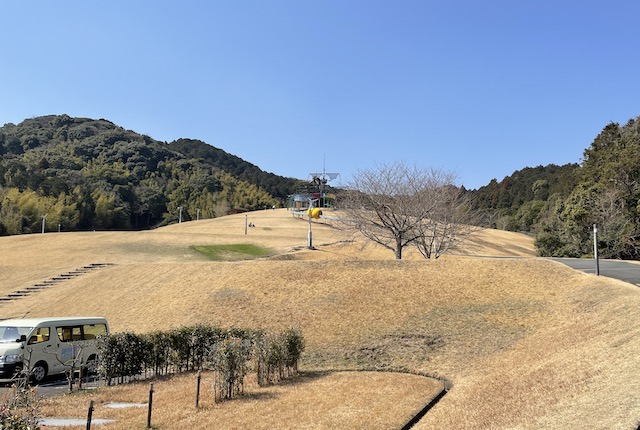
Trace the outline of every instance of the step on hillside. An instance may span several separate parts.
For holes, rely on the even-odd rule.
[[[83,267],[39,282],[32,285],[8,294],[3,297],[0,297],[0,302],[6,302],[11,301],[28,296],[31,294],[56,285],[64,281],[75,278],[88,273],[93,270],[107,267],[115,265],[112,263],[92,263]]]

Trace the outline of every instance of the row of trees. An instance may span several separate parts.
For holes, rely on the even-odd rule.
[[[216,395],[218,400],[231,398],[242,391],[244,379],[251,368],[255,370],[259,385],[268,385],[298,374],[298,362],[305,347],[304,339],[300,331],[295,328],[276,333],[253,330],[233,329],[225,330],[207,325],[184,326],[171,331],[139,335],[131,332],[115,333],[99,339],[100,372],[109,384],[115,380],[123,381],[135,378],[201,369],[213,369],[216,373]]]
[[[201,218],[214,218],[226,214],[230,208],[261,209],[270,207],[280,203],[254,185],[240,181],[225,173],[214,173],[207,176],[187,175],[171,180],[163,189],[152,180],[141,181],[137,186],[95,187],[85,184],[76,186],[68,194],[64,191],[56,195],[47,195],[29,188],[25,189],[0,187],[0,235],[40,232],[42,219],[45,216],[46,231],[63,230],[75,230],[142,229],[177,222],[182,207],[182,220]]]

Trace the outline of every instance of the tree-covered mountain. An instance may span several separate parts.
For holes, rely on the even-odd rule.
[[[547,218],[538,226],[537,245],[543,255],[577,256],[592,255],[593,249],[593,224],[598,227],[598,246],[601,256],[607,258],[640,259],[640,117],[628,121],[624,126],[614,123],[608,124],[584,152],[582,164],[577,172],[578,180],[577,184],[567,198],[554,203]]]
[[[489,184],[477,190],[470,191],[476,209],[483,211],[486,225],[504,229],[529,232],[535,235],[539,253],[544,256],[559,256],[580,257],[593,255],[593,225],[598,227],[598,247],[601,256],[607,258],[640,259],[640,116],[622,125],[613,122],[607,125],[584,152],[581,163],[561,166],[550,165],[520,170],[498,182],[494,180]]]
[[[0,128],[0,234],[15,234],[40,230],[44,216],[46,230],[121,229],[147,228],[176,221],[181,213],[184,220],[200,217],[208,218],[225,214],[231,208],[258,209],[278,205],[305,183],[295,179],[282,177],[261,171],[258,167],[201,141],[185,139],[164,143],[123,128],[103,119],[73,118],[66,115],[30,118],[17,125],[7,124]]]

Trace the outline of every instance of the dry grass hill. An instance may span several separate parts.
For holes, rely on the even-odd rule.
[[[390,253],[321,221],[313,224],[314,251],[306,249],[308,223],[285,210],[271,210],[178,224],[152,231],[124,232],[49,233],[0,238],[0,297],[53,277],[93,263],[111,264],[13,301],[0,301],[0,317],[60,315],[100,315],[108,318],[113,331],[150,331],[198,323],[271,329],[300,326],[307,342],[300,380],[221,405],[212,405],[194,416],[190,396],[182,413],[158,415],[158,428],[208,428],[213,419],[217,428],[399,428],[436,394],[440,381],[414,375],[427,375],[447,380],[452,385],[448,394],[413,428],[464,429],[637,429],[640,416],[640,289],[626,283],[574,271],[560,264],[535,257],[531,238],[511,232],[479,231],[464,250],[429,263],[413,254],[397,262]],[[212,262],[191,249],[191,245],[251,243],[271,248],[273,256],[249,261]],[[144,428],[144,417],[135,425],[130,424],[146,411],[100,412],[118,420],[101,428]],[[120,396],[132,401],[145,401],[145,387],[119,387]],[[62,406],[59,402],[42,409],[50,415]],[[165,390],[176,390],[182,378],[176,378]],[[87,405],[74,398],[81,417]],[[245,233],[245,219],[256,225]],[[91,393],[107,402],[108,393]],[[184,394],[171,394],[174,402]],[[525,258],[490,258],[516,256]]]

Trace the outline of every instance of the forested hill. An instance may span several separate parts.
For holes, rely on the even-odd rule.
[[[53,115],[28,119],[17,125],[7,124],[0,128],[0,235],[40,231],[44,215],[46,230],[123,229],[149,228],[178,220],[181,211],[184,220],[220,216],[232,208],[259,209],[283,203],[288,195],[304,185],[301,181],[264,172],[254,165],[198,140],[180,139],[168,144],[123,128],[105,119],[72,118],[66,115]]]
[[[297,189],[301,187],[300,181],[295,179],[281,177],[272,173],[265,172],[258,167],[236,156],[230,154],[221,149],[212,146],[199,140],[187,139],[182,138],[170,143],[169,147],[189,158],[201,159],[239,179],[259,186],[277,199],[284,200]]]
[[[553,164],[545,166],[529,167],[519,170],[504,178],[499,182],[494,178],[490,183],[476,190],[469,191],[474,209],[481,211],[484,215],[484,222],[491,227],[515,231],[530,231],[537,215],[532,213],[541,206],[540,203],[553,199],[566,197],[571,193],[577,182],[579,166],[576,162],[560,166]]]
[[[593,255],[593,224],[598,226],[598,248],[603,258],[640,259],[640,117],[628,121],[624,126],[614,122],[607,124],[584,152],[581,163],[561,166],[550,165],[520,170],[498,182],[494,180],[486,186],[469,192],[476,208],[485,214],[485,224],[504,229],[529,232],[536,236],[536,244],[541,255],[581,257]]]

